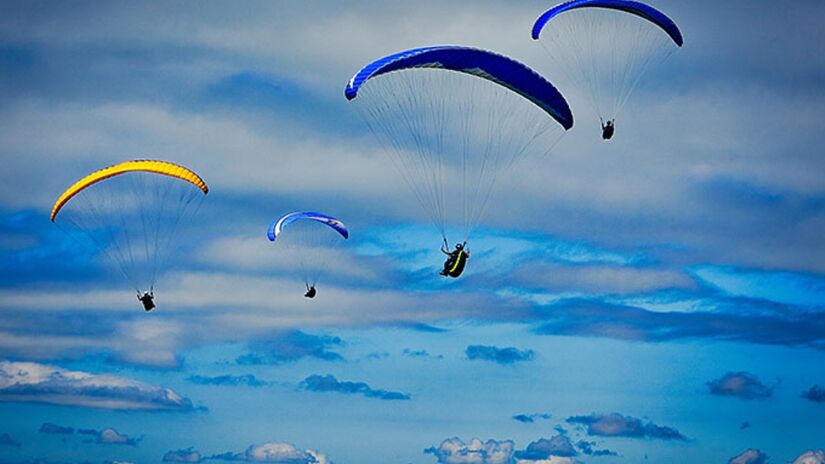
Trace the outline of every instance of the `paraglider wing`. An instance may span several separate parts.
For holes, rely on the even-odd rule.
[[[341,241],[341,237],[348,240],[349,234],[348,229],[340,220],[327,215],[315,212],[303,212],[299,211],[287,214],[272,222],[267,231],[267,237],[283,253],[282,258],[295,265],[290,267],[291,272],[299,273],[303,280],[307,290],[306,297],[313,298],[316,293],[315,286],[317,282],[326,272],[328,258]]]
[[[547,11],[536,20],[532,30],[532,39],[538,40],[543,28],[551,19],[560,14],[567,11],[580,8],[592,7],[618,10],[641,17],[653,23],[666,32],[680,48],[683,44],[683,36],[675,22],[662,12],[644,3],[627,0],[572,0],[561,4]]]
[[[289,224],[299,220],[312,220],[326,225],[338,232],[343,238],[348,239],[349,235],[348,230],[342,222],[335,218],[320,213],[312,212],[294,212],[285,215],[273,222],[270,226],[267,232],[267,236],[270,241],[274,241]]]
[[[178,231],[185,227],[196,212],[209,190],[208,186],[198,174],[180,165],[160,160],[132,160],[113,165],[91,173],[73,184],[59,196],[51,211],[50,220],[80,244],[87,244],[106,255],[108,263],[117,266],[139,295],[148,290],[150,296],[159,276],[165,271],[167,260],[176,249]]]
[[[63,192],[53,206],[50,216],[52,222],[63,207],[70,199],[86,188],[96,183],[121,174],[138,171],[155,173],[177,178],[191,183],[202,190],[204,194],[208,194],[208,186],[196,173],[182,166],[163,161],[153,160],[135,160],[121,163],[93,172],[77,182]]]
[[[457,46],[435,46],[409,50],[384,57],[369,64],[355,74],[346,86],[345,95],[348,100],[355,99],[360,88],[367,80],[380,75],[405,69],[426,68],[439,68],[473,75],[496,83],[517,93],[541,108],[566,129],[573,127],[573,115],[566,101],[559,91],[548,81],[527,66],[507,57],[486,50]]]

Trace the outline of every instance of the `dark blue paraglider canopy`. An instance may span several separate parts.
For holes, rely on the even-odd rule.
[[[612,9],[622,11],[639,16],[651,22],[659,27],[666,32],[680,48],[683,44],[683,37],[676,23],[666,15],[660,11],[650,6],[640,2],[628,0],[572,0],[556,6],[542,14],[536,21],[532,30],[532,38],[538,40],[541,32],[547,22],[557,15],[570,10],[589,7]]]
[[[566,101],[559,91],[548,81],[529,67],[508,57],[484,50],[459,46],[435,46],[408,50],[391,55],[370,63],[353,76],[346,86],[345,95],[350,101],[356,97],[361,86],[370,78],[395,71],[418,68],[439,68],[473,75],[490,81],[505,87],[522,96],[540,107],[566,129],[573,127],[573,115]]]

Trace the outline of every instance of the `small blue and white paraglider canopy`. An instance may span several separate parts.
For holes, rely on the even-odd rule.
[[[274,242],[286,227],[293,222],[301,220],[312,220],[326,225],[338,232],[343,238],[348,239],[349,233],[345,225],[339,220],[330,216],[315,212],[299,212],[301,211],[287,214],[272,222],[268,229],[267,234],[268,239]]]

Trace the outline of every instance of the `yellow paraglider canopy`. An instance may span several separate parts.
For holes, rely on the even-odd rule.
[[[206,194],[208,193],[208,186],[196,173],[182,166],[170,162],[155,160],[134,160],[121,163],[101,169],[90,174],[80,180],[63,192],[54,205],[51,212],[50,218],[53,223],[56,216],[63,206],[74,196],[84,189],[96,183],[111,177],[125,173],[139,171],[150,172],[177,178],[191,183],[199,188]]]

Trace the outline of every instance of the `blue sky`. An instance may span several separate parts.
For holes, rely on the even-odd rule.
[[[686,45],[643,79],[608,145],[598,140],[598,123],[576,88],[558,86],[570,101],[577,123],[549,156],[523,163],[503,183],[472,245],[473,256],[461,280],[445,282],[438,276],[440,239],[342,93],[345,83],[363,63],[399,50],[440,43],[467,44],[499,51],[552,75],[544,50],[528,37],[532,22],[550,3],[515,2],[176,2],[2,2],[0,10],[0,239],[0,463],[268,461],[283,463],[516,464],[646,462],[825,462],[825,202],[822,124],[825,114],[823,2],[656,1],[683,29]],[[102,166],[140,157],[167,159],[193,168],[212,189],[186,235],[188,246],[157,287],[159,310],[144,315],[129,288],[96,254],[70,240],[47,219],[53,201],[71,182]],[[276,215],[298,209],[319,209],[345,220],[353,236],[330,260],[316,300],[302,299],[303,285],[275,255],[263,232]]]

